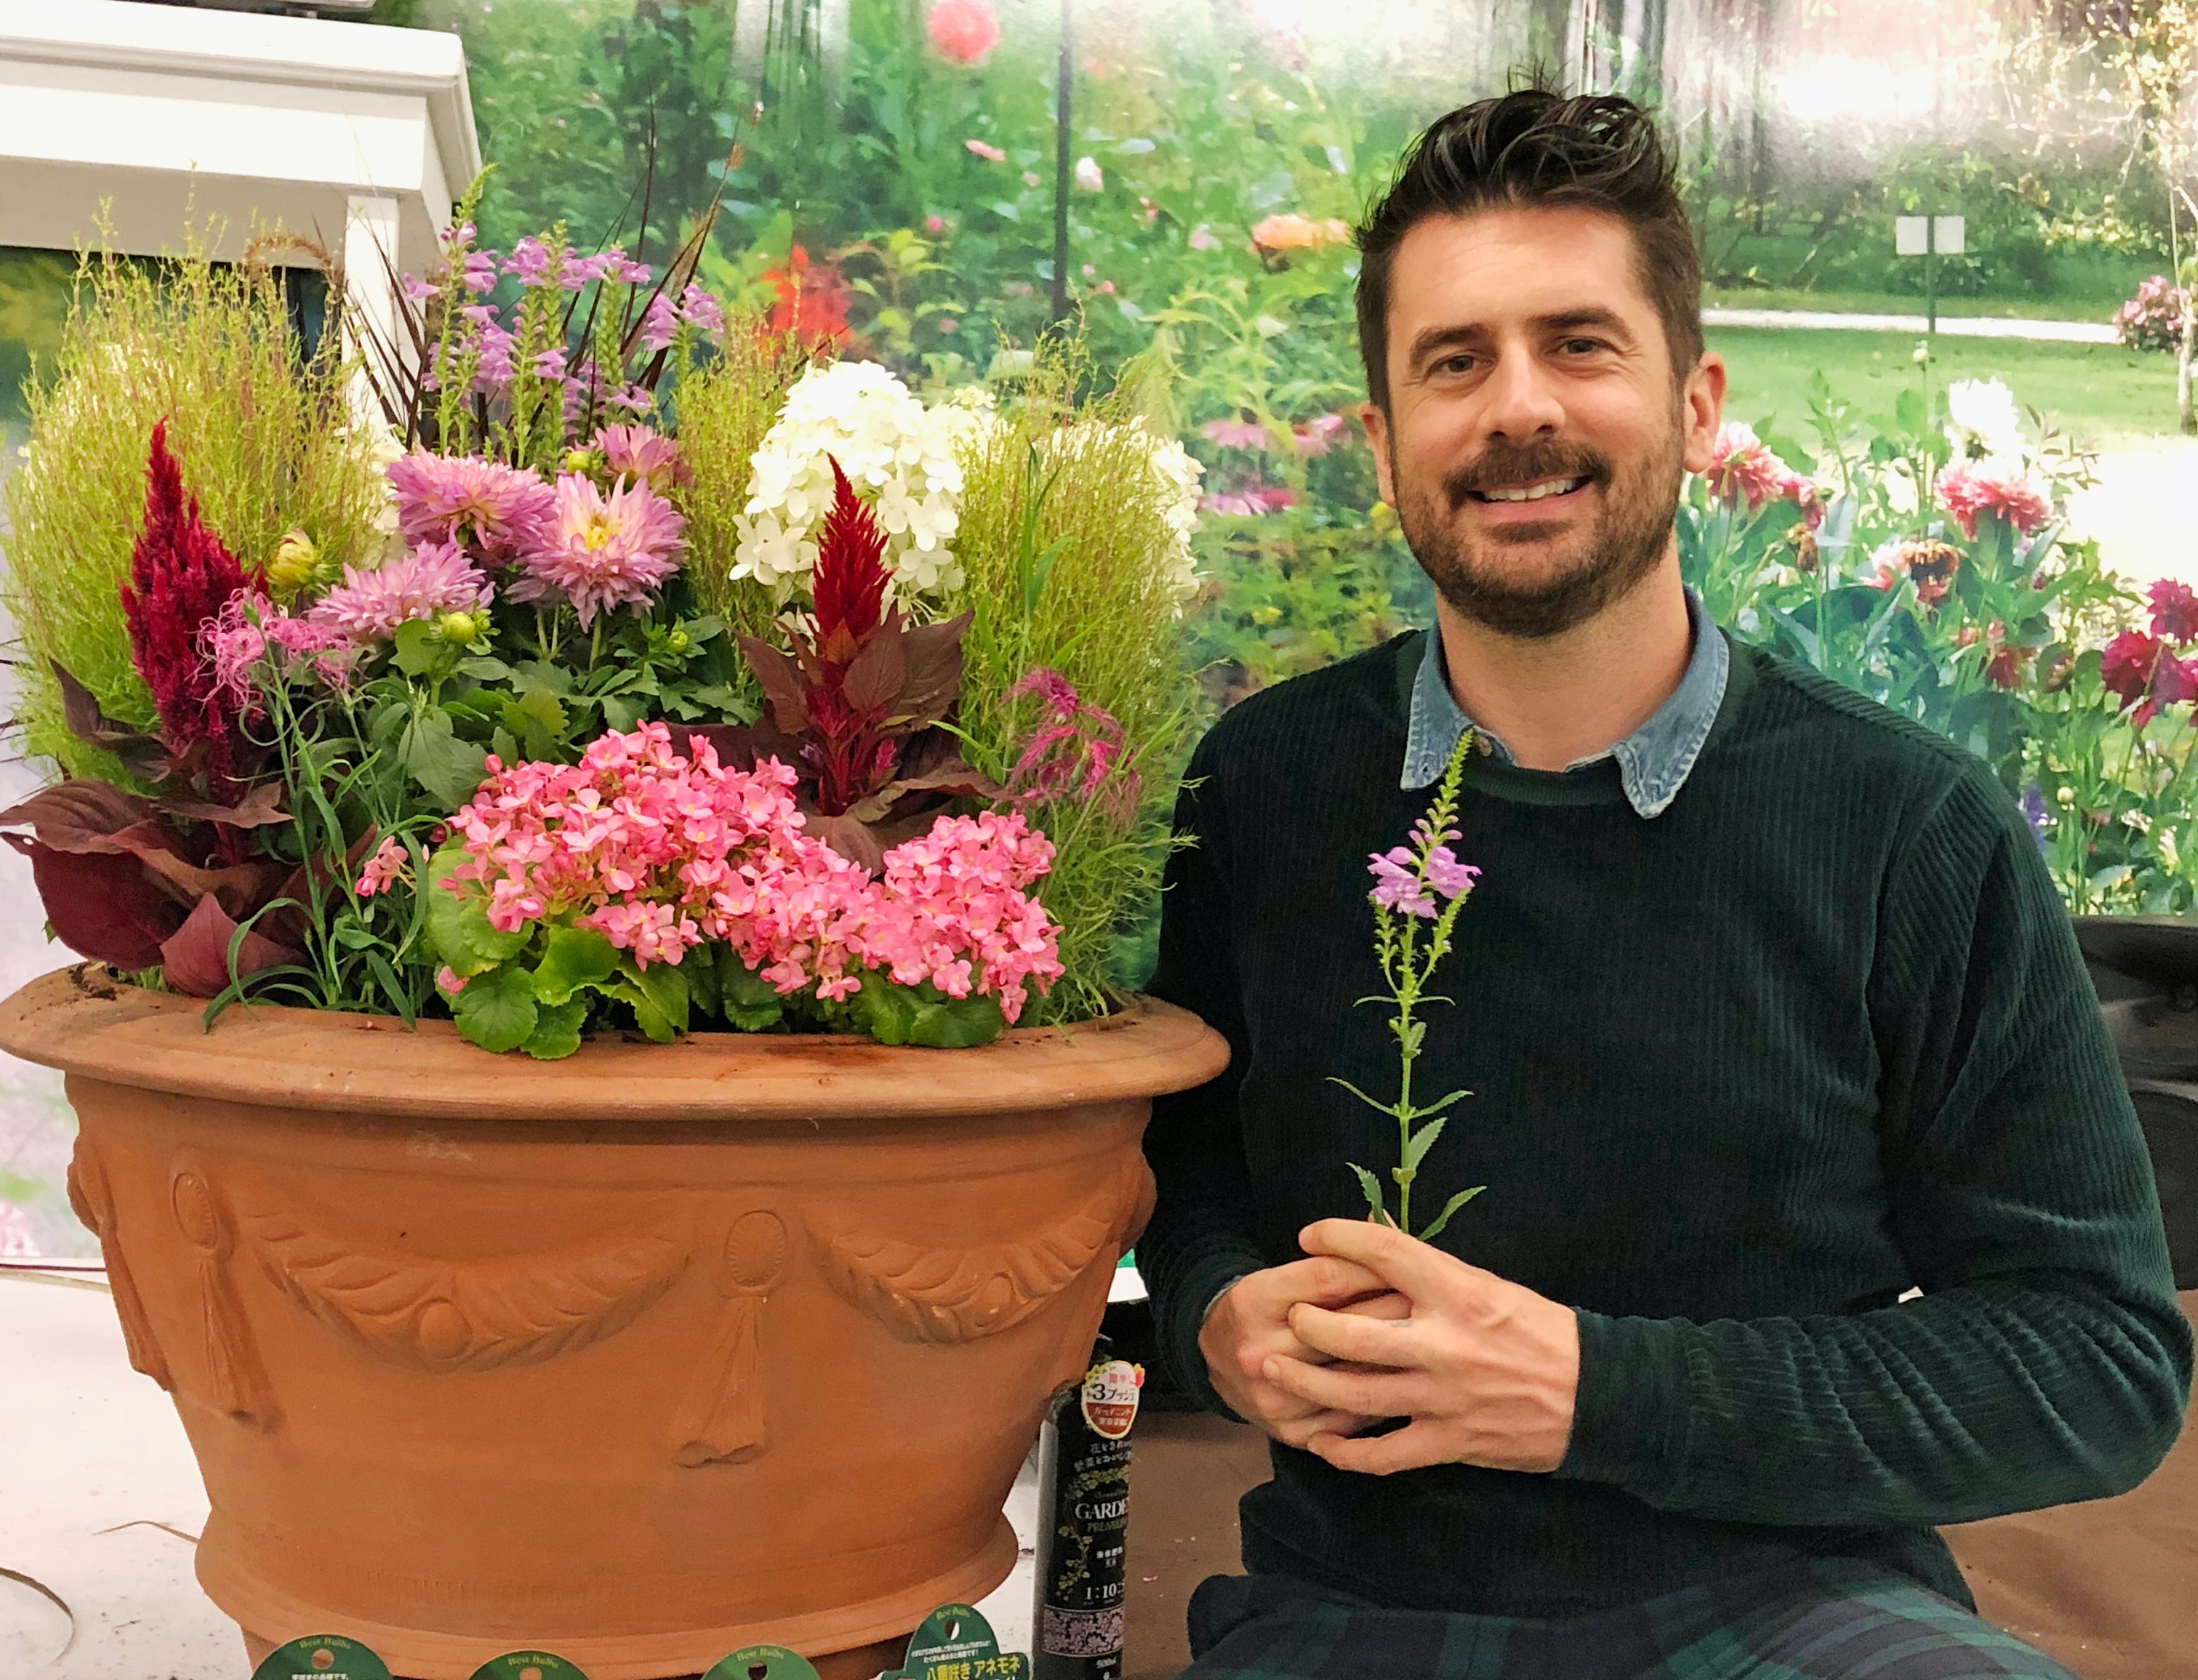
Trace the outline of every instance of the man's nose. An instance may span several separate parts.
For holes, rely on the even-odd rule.
[[[1500,352],[1484,391],[1486,402],[1482,421],[1489,434],[1521,443],[1560,430],[1565,416],[1552,381],[1537,357],[1523,348],[1506,347]]]

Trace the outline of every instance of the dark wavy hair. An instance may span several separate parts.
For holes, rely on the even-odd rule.
[[[1410,229],[1429,217],[1464,215],[1489,207],[1579,206],[1607,212],[1624,222],[1634,235],[1640,282],[1661,319],[1677,380],[1683,380],[1702,354],[1700,256],[1668,154],[1649,111],[1618,95],[1567,96],[1536,84],[1461,107],[1433,122],[1409,148],[1387,192],[1373,205],[1356,235],[1363,260],[1355,293],[1359,340],[1370,397],[1386,411],[1390,398],[1386,358],[1393,263],[1396,251]]]

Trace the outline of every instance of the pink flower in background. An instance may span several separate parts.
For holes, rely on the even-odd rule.
[[[593,447],[602,454],[609,474],[644,485],[659,495],[692,481],[692,472],[676,442],[646,426],[619,425],[603,427],[597,433]]]
[[[677,305],[668,294],[660,293],[649,302],[644,313],[642,329],[642,342],[645,349],[653,353],[668,348],[674,340],[681,323],[680,314]]]
[[[429,543],[375,571],[346,567],[342,584],[329,591],[305,615],[308,625],[338,631],[355,642],[390,640],[403,623],[487,607],[494,593],[485,577],[455,544]]]
[[[0,1259],[34,1259],[40,1257],[41,1251],[28,1216],[21,1208],[10,1202],[0,1202]]]
[[[1202,511],[1227,515],[1256,517],[1275,513],[1296,503],[1296,492],[1283,485],[1269,485],[1255,482],[1230,491],[1220,491],[1204,497],[1199,505]]]
[[[1343,415],[1329,412],[1292,427],[1292,441],[1295,453],[1304,458],[1317,458],[1324,455],[1346,435],[1347,421]]]
[[[2155,582],[2148,592],[2154,634],[2175,646],[2183,647],[2198,639],[2198,596],[2189,585],[2178,580],[2162,579]]]
[[[967,67],[980,67],[1000,41],[1001,29],[991,6],[983,0],[935,0],[927,17],[927,32],[934,49],[951,62]]]
[[[491,567],[503,565],[534,539],[550,513],[554,498],[550,485],[533,472],[476,457],[441,456],[419,451],[391,463],[387,474],[397,497],[400,531],[410,543],[460,543],[470,547]]]
[[[1988,511],[2000,515],[2017,532],[2026,534],[2044,525],[2052,514],[2050,494],[2017,463],[1985,461],[1959,462],[1939,474],[1937,486],[1938,499],[1968,538],[1974,539],[1979,514]]]
[[[1262,453],[1269,448],[1271,439],[1268,428],[1259,422],[1227,419],[1218,419],[1205,423],[1199,427],[1201,434],[1221,447]]]
[[[966,149],[980,158],[991,162],[1005,162],[1007,154],[1004,150],[977,138],[970,138],[964,141]]]
[[[1312,249],[1347,241],[1351,236],[1348,225],[1337,218],[1318,221],[1294,212],[1281,212],[1270,215],[1253,226],[1251,232],[1252,244],[1264,252],[1276,253],[1295,249]]]
[[[716,296],[698,284],[689,283],[683,291],[681,305],[682,319],[712,340],[721,337],[724,330],[725,322],[721,305]]]
[[[555,485],[553,514],[534,544],[521,556],[526,578],[509,591],[513,601],[563,599],[573,605],[582,629],[590,628],[597,612],[625,606],[645,607],[678,567],[685,519],[644,484],[620,483],[607,496],[583,474],[561,474]]]
[[[1792,498],[1807,514],[1814,511],[1813,525],[1823,517],[1813,484],[1794,473],[1782,459],[1764,445],[1747,422],[1734,421],[1722,424],[1715,439],[1711,462],[1702,475],[1712,493],[1733,506],[1744,503],[1751,515],[1771,501]]]
[[[1201,223],[1193,229],[1186,239],[1189,248],[1200,251],[1209,251],[1219,248],[1220,240],[1212,233],[1210,224]]]
[[[389,891],[393,887],[409,879],[410,853],[396,835],[387,835],[366,862],[354,887],[360,897],[369,897]]]

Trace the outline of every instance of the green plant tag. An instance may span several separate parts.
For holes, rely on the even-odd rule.
[[[388,1668],[371,1649],[356,1640],[331,1634],[301,1637],[278,1647],[256,1665],[252,1680],[392,1680]]]
[[[880,1680],[1030,1680],[1032,1660],[1025,1654],[1003,1654],[987,1619],[972,1605],[956,1603],[941,1606],[927,1616],[911,1637],[904,1666],[897,1674],[881,1677]]]
[[[817,1671],[805,1658],[785,1647],[767,1644],[747,1647],[729,1654],[709,1670],[702,1680],[818,1680]]]
[[[479,1666],[472,1677],[472,1680],[586,1680],[585,1675],[577,1665],[552,1654],[538,1651],[520,1650],[504,1654]]]

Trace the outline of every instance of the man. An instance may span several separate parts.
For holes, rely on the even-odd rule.
[[[2147,1160],[2070,927],[2021,816],[1979,761],[1807,671],[1727,640],[1681,584],[1672,523],[1683,472],[1709,463],[1726,375],[1701,343],[1696,251],[1652,120],[1627,102],[1533,90],[1465,107],[1431,127],[1362,231],[1358,311],[1371,400],[1363,411],[1385,496],[1439,593],[1437,628],[1251,698],[1217,724],[1190,766],[1153,991],[1197,1011],[1230,1040],[1226,1074],[1157,1108],[1148,1143],[1160,1194],[1140,1252],[1168,1359],[1198,1394],[1271,1436],[1274,1479],[1242,1502],[1245,1576],[1207,1581],[1192,1606],[1193,1676],[1585,1680],[2066,1676],[2049,1658],[1981,1622],[1934,1525],[2124,1491],[2148,1474],[2178,1434],[2192,1368]],[[1352,1162],[1389,1185],[1398,1131],[1338,1081],[1387,1101],[1398,1087],[1398,1045],[1378,1009],[1367,859],[1404,841],[1462,738],[1468,738],[1454,852],[1481,869],[1429,1005],[1415,1091],[1469,1090],[1416,1170],[1417,1206],[1485,1183],[1432,1246],[1368,1220]]]

